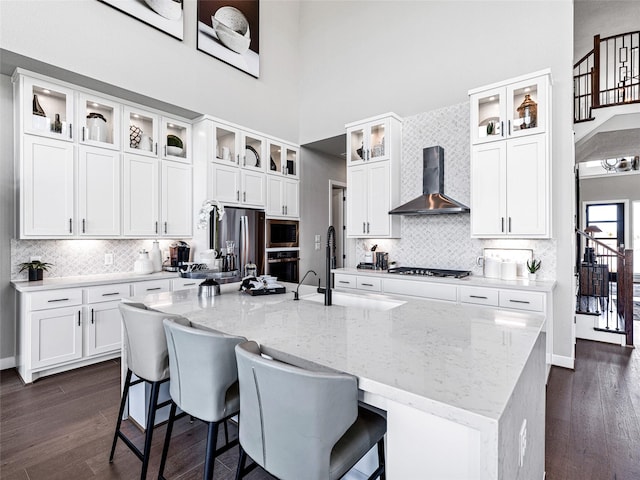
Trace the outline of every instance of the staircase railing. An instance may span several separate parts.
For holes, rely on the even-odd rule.
[[[624,334],[627,346],[633,346],[633,250],[624,248],[623,244],[618,250],[614,249],[583,231],[576,229],[576,245],[580,245],[583,239],[585,243],[584,256],[582,261],[578,261],[578,284],[577,313],[583,313],[600,315],[602,313],[606,320],[606,326],[595,329]],[[613,297],[613,289],[611,284],[615,284],[615,300]],[[615,311],[613,302],[615,301]]]
[[[594,36],[594,48],[574,65],[574,123],[593,120],[592,109],[640,102],[640,59],[639,55],[640,39],[640,31],[635,31],[603,38],[598,35]]]

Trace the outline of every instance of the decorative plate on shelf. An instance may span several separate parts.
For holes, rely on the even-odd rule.
[[[247,152],[246,153],[246,165],[249,166],[256,167],[260,167],[260,160],[258,152],[251,146],[247,144],[246,148]]]

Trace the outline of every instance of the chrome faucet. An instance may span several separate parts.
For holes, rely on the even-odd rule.
[[[300,285],[303,283],[309,273],[311,273],[315,275],[317,278],[317,273],[313,270],[308,270],[302,278],[298,284],[296,291],[294,293],[294,300],[299,300],[299,295],[298,293]]]
[[[335,268],[336,264],[335,249],[336,251],[335,230],[333,226],[329,226],[327,233],[326,262],[326,286],[324,294],[324,305],[328,306],[332,305],[331,286],[331,269]]]

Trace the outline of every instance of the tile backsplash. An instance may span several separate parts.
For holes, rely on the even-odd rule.
[[[374,244],[378,244],[378,250],[389,252],[389,259],[400,265],[452,269],[470,270],[477,275],[482,275],[482,267],[476,266],[476,259],[483,254],[483,248],[501,248],[532,249],[535,257],[542,260],[542,267],[538,274],[541,279],[555,279],[556,265],[556,245],[554,240],[508,240],[504,239],[486,240],[470,238],[470,214],[446,214],[440,215],[402,216],[401,239],[357,240],[355,250],[357,262],[362,260],[365,252]],[[401,204],[422,194],[422,149],[440,144],[444,149],[444,194],[468,206],[470,201],[470,167],[469,102],[403,118],[401,178]]]
[[[50,270],[44,273],[45,277],[59,277],[126,272],[132,272],[134,268],[134,263],[142,249],[151,251],[153,239],[107,240],[21,240],[12,239],[11,244],[11,280],[25,280],[29,277],[27,272],[18,273],[18,264],[30,261],[32,256],[41,256],[41,261],[53,264]],[[173,240],[160,240],[160,250],[166,253]],[[113,253],[113,265],[104,265],[106,253]]]

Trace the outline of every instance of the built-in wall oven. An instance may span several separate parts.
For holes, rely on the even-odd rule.
[[[299,250],[279,250],[275,251],[267,251],[267,262],[266,269],[268,274],[278,278],[278,280],[287,282],[296,283],[298,282],[299,268]]]
[[[299,222],[294,220],[271,219],[267,219],[266,224],[266,248],[291,248],[299,246]]]

